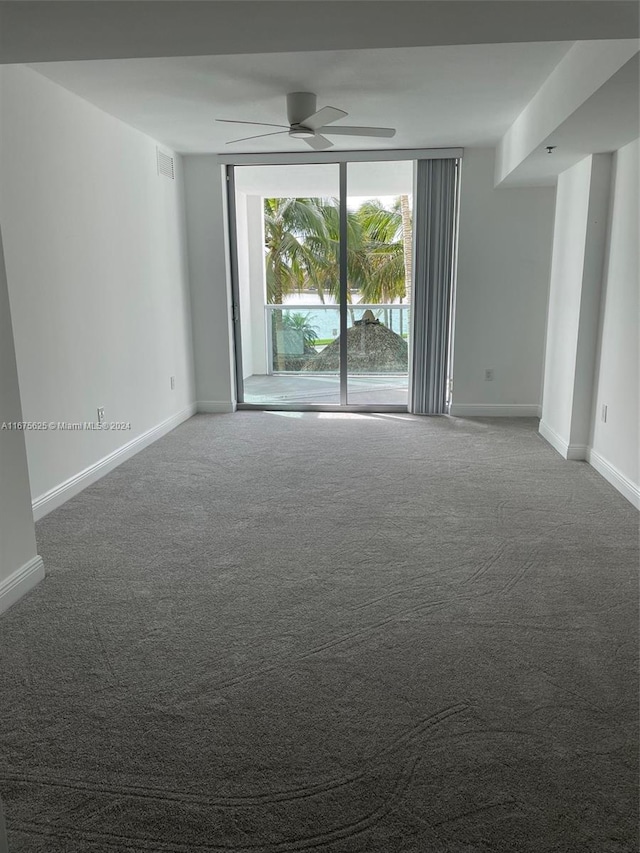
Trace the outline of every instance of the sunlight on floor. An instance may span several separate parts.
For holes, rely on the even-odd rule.
[[[319,419],[375,419],[377,415],[367,413],[347,412],[306,412],[284,411],[266,411],[266,414],[278,415],[279,416],[299,418],[304,417],[313,417]]]
[[[373,415],[368,413],[340,412],[321,412],[317,415],[319,419],[366,419],[370,420],[373,419]]]

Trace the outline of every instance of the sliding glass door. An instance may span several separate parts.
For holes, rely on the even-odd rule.
[[[392,405],[406,407],[408,402],[408,380],[410,332],[410,310],[412,286],[412,217],[413,161],[358,162],[347,164],[347,240],[346,349],[347,403],[362,406]]]
[[[234,169],[234,193],[237,270],[236,336],[239,319],[240,350],[237,354],[243,403],[262,405],[272,404],[334,406],[341,405],[340,318],[340,253],[339,164],[310,164],[306,165],[243,166]]]
[[[433,384],[447,365],[438,363],[428,376],[421,361],[412,356],[412,307],[415,275],[441,299],[433,273],[444,281],[440,269],[422,274],[432,249],[414,259],[415,246],[426,246],[424,239],[414,239],[414,189],[416,162],[412,160],[360,160],[352,162],[229,166],[229,198],[234,288],[234,309],[238,397],[240,405],[286,408],[408,409],[410,375]],[[420,232],[439,236],[438,228],[423,192],[421,206],[426,213],[416,221]]]

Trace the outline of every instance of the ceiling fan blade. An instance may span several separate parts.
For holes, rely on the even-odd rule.
[[[283,128],[287,129],[289,125],[273,124],[269,123],[248,121],[234,120],[216,119],[217,122],[228,123],[232,123],[254,125],[266,126]]]
[[[231,144],[261,138],[275,135],[288,134],[288,129],[283,131],[279,131],[262,134],[257,135],[228,141],[226,144]]]
[[[316,112],[305,118],[300,124],[314,130],[318,130],[320,127],[333,122],[339,119],[346,117],[348,113],[342,110],[329,106],[325,106]]]
[[[396,131],[394,128],[374,127],[342,126],[333,126],[329,127],[321,127],[316,130],[321,133],[341,135],[367,136],[372,137],[383,137],[390,138],[395,136]]]
[[[333,147],[333,143],[329,140],[322,136],[317,134],[313,137],[305,137],[304,140],[311,148],[318,151]]]

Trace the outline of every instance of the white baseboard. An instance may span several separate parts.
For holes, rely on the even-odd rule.
[[[586,461],[589,447],[587,445],[569,444],[567,450],[566,459],[570,461]]]
[[[450,410],[449,415],[456,417],[540,417],[540,406],[536,404],[459,404],[453,403]]]
[[[541,420],[539,424],[539,433],[563,458],[567,458],[568,442],[561,438],[558,433]]]
[[[236,404],[230,401],[198,401],[196,404],[198,413],[233,413],[236,409]]]
[[[566,460],[586,461],[602,476],[622,494],[635,508],[640,509],[640,487],[631,481],[603,457],[591,448],[585,445],[568,444],[555,431],[541,420],[539,427],[539,432]]]
[[[191,404],[184,409],[155,426],[67,480],[34,499],[32,505],[34,520],[39,520],[128,459],[169,432],[196,413],[196,404]]]
[[[588,448],[586,445],[570,444],[563,439],[560,435],[541,419],[539,426],[539,433],[563,458],[573,461],[584,461],[587,457]]]
[[[635,508],[640,510],[640,486],[631,481],[603,457],[591,448],[588,448],[586,459],[591,466],[623,495]]]
[[[45,576],[44,565],[41,557],[37,555],[11,574],[8,578],[0,582],[0,614],[8,609],[41,581]]]

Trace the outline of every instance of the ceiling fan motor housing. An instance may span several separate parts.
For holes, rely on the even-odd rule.
[[[295,92],[287,94],[287,117],[291,127],[304,127],[304,120],[317,112],[317,99],[315,93],[303,92]],[[303,135],[314,135],[308,132]]]

